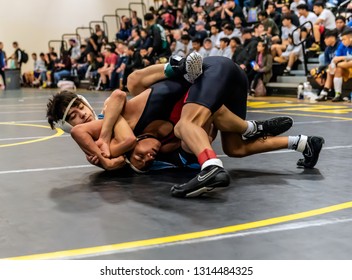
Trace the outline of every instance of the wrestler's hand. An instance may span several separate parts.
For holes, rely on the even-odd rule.
[[[100,163],[98,158],[97,156],[93,156],[89,155],[86,154],[86,158],[89,163],[93,165],[99,166]]]
[[[121,168],[126,164],[124,156],[118,156],[120,157],[110,159],[106,159],[102,160],[101,164],[105,170],[113,170]]]
[[[105,142],[102,138],[99,138],[96,142],[97,145],[101,151],[102,156],[108,158],[110,158],[111,154],[110,150],[109,143]]]

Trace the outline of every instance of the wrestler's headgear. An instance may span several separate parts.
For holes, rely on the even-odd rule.
[[[78,99],[91,110],[95,119],[99,119],[98,118],[92,107],[89,103],[86,98],[81,95],[77,95],[77,97],[73,98],[69,103],[66,109],[62,118],[56,122],[55,126],[57,126],[67,133],[71,133],[72,127],[66,120],[67,115],[74,102]]]

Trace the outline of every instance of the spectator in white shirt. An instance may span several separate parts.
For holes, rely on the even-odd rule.
[[[314,13],[309,11],[308,5],[306,4],[301,4],[297,6],[297,8],[299,16],[300,25],[302,25],[304,24],[306,25],[304,27],[308,30],[306,31],[310,31],[311,27],[311,25],[309,24],[305,24],[306,22],[311,22],[312,26],[316,22],[317,18],[317,15]]]
[[[319,1],[318,1],[313,4],[313,9],[314,13],[318,16],[317,20],[314,22],[313,29],[314,38],[315,42],[309,50],[311,51],[318,52],[321,50],[320,46],[321,36],[324,32],[326,30],[331,30],[335,28],[336,28],[335,20],[335,16],[334,15],[330,10],[326,9],[324,9],[324,3]]]

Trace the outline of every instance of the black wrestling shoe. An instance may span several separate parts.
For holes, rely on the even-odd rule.
[[[285,132],[291,128],[293,124],[293,119],[290,117],[285,117],[276,117],[268,120],[262,121],[252,121],[256,128],[256,131],[252,133],[245,135],[241,136],[245,140],[254,140],[260,138],[260,137],[275,136],[279,135]]]
[[[297,163],[298,168],[299,167],[310,168],[314,168],[318,160],[320,152],[325,141],[324,138],[316,136],[308,136],[306,146],[303,152],[304,159],[299,159]]]
[[[170,57],[169,62],[176,76],[183,76],[188,82],[193,83],[202,73],[202,66],[203,60],[202,56],[198,53],[196,52],[192,52],[185,57],[187,58],[182,58],[181,56],[175,55]]]
[[[171,188],[171,192],[172,196],[179,197],[194,197],[199,196],[204,193],[213,191],[215,189],[226,187],[230,184],[230,176],[224,168],[214,165],[210,165],[202,170],[196,177],[192,179],[188,182],[184,184],[179,185],[175,185]]]

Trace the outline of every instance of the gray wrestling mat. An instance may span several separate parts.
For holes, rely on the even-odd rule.
[[[194,176],[193,172],[169,171],[142,175],[114,172],[107,173],[89,164],[78,147],[70,137],[60,131],[51,131],[45,119],[46,102],[53,92],[28,89],[0,92],[0,258],[27,259],[251,259],[352,259],[352,245],[350,241],[352,222],[351,160],[352,152],[351,126],[352,116],[352,103],[309,103],[287,98],[250,99],[248,119],[264,119],[279,115],[291,115],[296,123],[286,135],[306,134],[323,136],[327,140],[315,169],[307,170],[296,168],[296,162],[302,154],[285,150],[238,159],[225,157],[220,147],[219,139],[216,140],[215,147],[232,179],[230,187],[225,191],[194,199],[177,199],[170,196],[169,191],[172,184],[184,182]],[[99,110],[109,93],[81,92]]]

